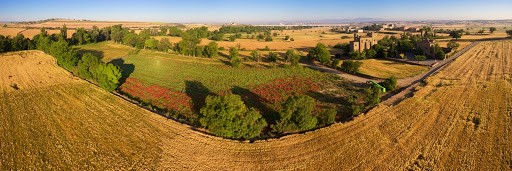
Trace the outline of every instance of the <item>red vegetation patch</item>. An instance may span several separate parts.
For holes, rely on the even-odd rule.
[[[189,113],[191,110],[192,102],[191,98],[184,93],[172,91],[163,87],[156,85],[145,86],[140,80],[133,78],[128,78],[125,83],[120,86],[121,91],[144,102],[165,110],[171,111],[175,111],[183,113]]]
[[[251,91],[267,102],[271,103],[275,103],[280,102],[284,100],[288,97],[294,94],[303,94],[307,92],[311,92],[318,91],[320,88],[318,84],[309,79],[303,78],[279,78],[281,79],[276,79],[268,83],[263,84],[253,87]]]

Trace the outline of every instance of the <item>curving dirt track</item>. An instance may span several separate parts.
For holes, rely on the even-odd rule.
[[[409,98],[394,106],[382,105],[348,123],[334,125],[304,134],[287,136],[279,139],[247,143],[225,140],[195,131],[189,127],[163,118],[142,109],[83,81],[75,79],[54,64],[51,57],[36,51],[26,51],[31,57],[22,58],[16,53],[0,55],[0,91],[0,165],[2,170],[22,170],[63,168],[73,170],[95,169],[101,170],[276,170],[384,170],[426,169],[445,170],[511,170],[512,164],[512,41],[483,42],[460,57],[436,74],[426,79],[426,84],[418,88],[413,97]],[[20,82],[20,90],[13,90],[6,81]],[[7,79],[11,74],[16,74],[17,80]],[[40,61],[46,61],[41,64],[35,65]],[[31,67],[22,69],[18,66]]]

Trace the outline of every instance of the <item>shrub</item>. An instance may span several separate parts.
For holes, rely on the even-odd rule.
[[[343,62],[341,66],[341,70],[348,73],[354,74],[359,72],[359,68],[361,67],[362,63],[362,62],[350,60],[347,60]]]
[[[121,84],[120,91],[128,95],[145,103],[150,104],[160,109],[165,110],[169,112],[175,112],[183,114],[186,113],[191,113],[192,103],[191,98],[184,93],[170,90],[163,87],[157,85],[153,85],[147,86],[137,79],[133,78],[128,78],[125,83]]]
[[[240,96],[229,94],[224,96],[208,96],[206,99],[206,105],[200,110],[201,116],[200,121],[201,125],[208,129],[212,133],[220,137],[239,139],[249,139],[257,137],[261,134],[262,131],[267,125],[266,121],[264,120],[259,112],[252,108],[248,109],[242,101]]]
[[[414,59],[418,61],[423,61],[427,59],[428,58],[424,55],[416,55],[415,54]]]
[[[367,102],[367,106],[371,107],[375,106],[380,103],[380,96],[382,93],[382,92],[381,88],[376,86],[372,86],[366,90]]]
[[[276,123],[276,124],[271,126],[274,131],[280,133],[294,132],[301,131],[309,130],[315,128],[318,122],[317,118],[312,115],[312,112],[315,105],[315,100],[309,96],[303,95],[295,95],[297,96],[292,96],[288,98],[282,106],[282,110],[278,113],[280,118]]]
[[[391,77],[384,80],[384,81],[379,84],[387,89],[385,90],[394,91],[396,89],[397,81],[395,77]]]
[[[329,125],[334,123],[336,118],[337,111],[336,108],[329,108],[322,110],[321,115],[321,121],[322,125]]]
[[[320,89],[319,85],[314,82],[310,79],[304,78],[297,78],[291,77],[293,78],[284,78],[276,79],[264,84],[259,85],[251,89],[251,91],[260,97],[262,101],[273,103],[277,103],[282,101],[294,94],[303,94],[309,92],[317,91]]]
[[[342,61],[338,59],[334,59],[332,63],[331,62],[331,67],[336,69],[337,68],[338,68],[341,62]]]

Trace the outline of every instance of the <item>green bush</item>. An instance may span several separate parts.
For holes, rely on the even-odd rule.
[[[385,88],[387,89],[385,90],[394,91],[396,89],[397,81],[395,77],[391,77],[384,80],[384,81],[379,84]]]
[[[414,59],[418,61],[423,61],[427,59],[428,58],[424,55],[416,55],[415,54]]]
[[[350,60],[347,60],[343,62],[341,66],[341,70],[348,73],[354,74],[359,72],[359,68],[361,67],[362,63],[362,62]]]
[[[321,113],[321,121],[322,125],[329,125],[334,123],[336,118],[337,111],[336,108],[326,108],[328,109],[324,109]]]
[[[260,136],[261,132],[267,125],[266,121],[264,120],[259,112],[252,108],[248,109],[238,95],[229,94],[224,96],[207,96],[205,106],[201,108],[200,112],[201,116],[200,121],[201,125],[208,129],[212,133],[220,137],[239,139],[251,139]]]

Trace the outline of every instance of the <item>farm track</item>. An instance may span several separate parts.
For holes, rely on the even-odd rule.
[[[0,91],[0,165],[2,170],[52,170],[58,168],[74,170],[125,170],[129,169],[144,170],[361,170],[394,170],[417,169],[452,170],[512,170],[512,59],[512,41],[498,41],[481,43],[426,79],[426,84],[416,88],[413,96],[393,106],[381,105],[350,122],[331,126],[302,134],[286,136],[279,139],[257,141],[253,143],[242,143],[203,134],[187,126],[164,118],[142,109],[83,81],[75,79],[62,69],[56,66],[52,57],[36,51],[18,52],[29,54],[24,59],[17,53],[11,53],[0,56]],[[19,83],[20,90],[11,89],[11,82]],[[6,78],[14,73],[16,77]]]

